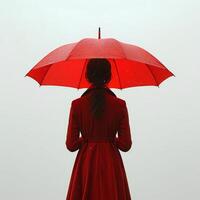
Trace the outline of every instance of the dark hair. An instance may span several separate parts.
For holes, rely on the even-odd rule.
[[[87,80],[96,88],[93,92],[90,99],[91,106],[90,109],[92,113],[95,118],[99,118],[103,112],[104,106],[105,104],[104,87],[111,79],[111,66],[110,62],[106,59],[102,58],[93,58],[88,61],[88,62],[85,75]]]

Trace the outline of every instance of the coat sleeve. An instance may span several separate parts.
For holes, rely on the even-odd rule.
[[[76,108],[74,102],[75,101],[72,101],[70,110],[68,124],[66,138],[65,144],[67,149],[72,152],[73,152],[79,149],[80,148],[83,141],[83,138],[81,137],[79,137],[80,131],[78,121]]]
[[[132,145],[131,133],[130,129],[129,120],[128,112],[126,104],[126,103],[123,99],[122,111],[122,115],[121,113],[118,127],[118,137],[115,137],[115,144],[120,150],[125,152],[129,151]]]

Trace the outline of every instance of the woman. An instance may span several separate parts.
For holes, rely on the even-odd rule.
[[[101,58],[93,58],[88,61],[85,75],[87,80],[91,83],[91,86],[83,93],[81,97],[72,101],[70,110],[66,141],[66,146],[69,151],[73,152],[78,150],[71,176],[67,193],[66,200],[130,200],[131,197],[126,174],[120,152],[119,150],[126,152],[131,148],[132,142],[130,130],[128,113],[125,101],[117,97],[107,86],[107,85],[111,79],[111,66],[108,60]]]

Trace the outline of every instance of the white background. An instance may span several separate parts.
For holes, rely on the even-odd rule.
[[[37,82],[28,77],[23,77],[40,59],[55,48],[67,43],[76,42],[85,37],[97,38],[97,32],[99,25],[102,30],[102,38],[112,37],[124,42],[135,44],[146,49],[154,55],[177,76],[171,77],[161,84],[160,88],[152,86],[129,88],[123,90],[111,89],[117,96],[126,100],[128,108],[133,142],[132,149],[126,153],[121,152],[125,167],[133,200],[196,200],[200,198],[199,186],[200,182],[200,161],[199,157],[200,143],[200,108],[199,104],[200,100],[200,62],[199,58],[200,34],[200,16],[199,12],[200,4],[198,0],[170,0],[166,1],[156,0],[151,1],[139,0],[132,1],[102,0],[94,1],[40,0],[31,0],[5,1],[1,0],[0,11],[1,15],[0,20],[1,27],[0,36],[0,56],[1,60],[0,73],[0,199],[5,200],[60,200],[65,199],[71,172],[77,152],[71,153],[65,147],[65,140],[70,104],[73,99],[80,97],[85,89],[78,90],[68,87],[39,87]]]

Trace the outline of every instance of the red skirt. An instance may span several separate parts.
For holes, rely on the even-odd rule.
[[[131,197],[126,174],[121,155],[118,149],[112,142],[104,140],[99,140],[97,141],[91,140],[84,143],[78,151],[72,171],[67,193],[66,200],[131,200]]]

